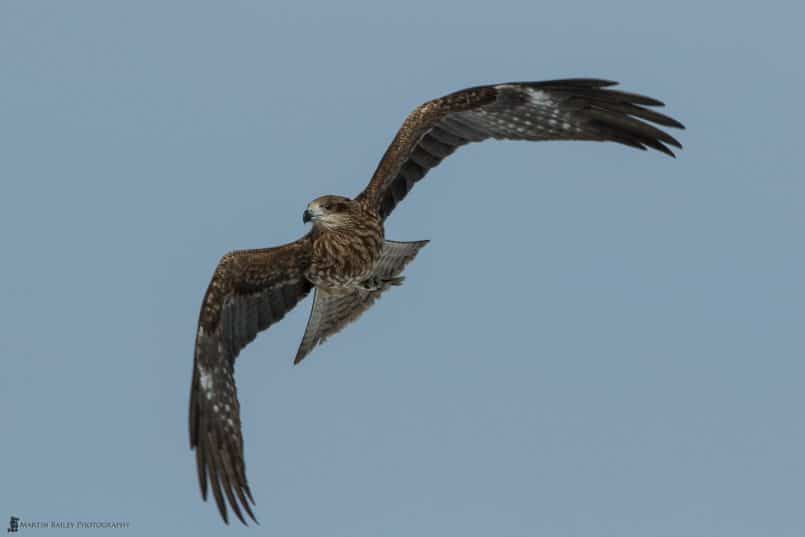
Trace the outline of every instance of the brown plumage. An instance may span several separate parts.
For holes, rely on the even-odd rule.
[[[310,203],[302,218],[313,223],[312,231],[295,242],[275,248],[232,252],[221,259],[205,295],[199,318],[190,401],[190,440],[196,456],[200,488],[206,500],[208,482],[223,520],[228,523],[227,503],[245,525],[244,512],[256,522],[251,506],[254,502],[246,477],[239,409],[233,373],[236,356],[258,333],[276,323],[314,288],[313,308],[294,362],[298,363],[317,345],[365,312],[386,290],[402,283],[401,272],[428,241],[398,242],[385,240],[383,222],[417,182],[461,145],[488,139],[612,141],[640,149],[652,148],[672,156],[669,146],[682,148],[676,139],[649,123],[683,129],[681,123],[646,107],[661,106],[660,102],[644,96],[607,89],[616,83],[592,78],[541,82],[507,83],[466,89],[420,105],[408,116],[380,162],[367,187],[354,199],[338,196],[323,196]]]

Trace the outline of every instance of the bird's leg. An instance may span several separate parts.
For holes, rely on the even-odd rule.
[[[374,291],[383,290],[391,286],[397,286],[402,285],[405,276],[400,276],[389,278],[383,278],[377,275],[374,275],[361,282],[359,286],[363,289],[369,291]]]

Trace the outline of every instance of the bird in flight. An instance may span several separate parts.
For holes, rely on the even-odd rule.
[[[387,149],[366,188],[354,198],[326,194],[309,203],[303,214],[303,223],[313,222],[310,232],[294,242],[271,248],[230,252],[221,259],[204,296],[198,322],[189,409],[190,445],[196,451],[197,472],[203,500],[207,499],[208,483],[223,520],[228,523],[227,503],[245,525],[244,512],[256,522],[251,506],[255,504],[246,477],[239,405],[234,378],[234,364],[239,352],[313,291],[313,305],[294,363],[298,363],[316,346],[362,315],[385,291],[402,283],[401,271],[429,241],[399,242],[385,239],[383,223],[419,180],[460,146],[489,139],[538,141],[551,140],[611,141],[644,150],[650,148],[674,157],[671,147],[682,148],[674,137],[654,126],[685,128],[679,122],[650,108],[664,105],[658,100],[609,88],[617,83],[595,79],[570,79],[549,81],[505,83],[468,88],[425,103],[410,113]]]

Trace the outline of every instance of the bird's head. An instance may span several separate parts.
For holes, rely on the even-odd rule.
[[[314,226],[320,226],[328,229],[332,229],[347,225],[351,223],[360,210],[357,202],[345,197],[333,195],[326,195],[316,199],[309,203],[303,214],[303,223],[313,222]]]

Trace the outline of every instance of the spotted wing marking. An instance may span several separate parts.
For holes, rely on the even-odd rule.
[[[476,87],[459,91],[421,105],[408,116],[381,160],[368,186],[357,198],[376,209],[384,220],[408,193],[430,170],[461,146],[488,139],[541,141],[546,140],[573,140],[612,141],[640,149],[652,148],[674,157],[670,147],[682,148],[677,140],[651,123],[674,128],[684,128],[678,121],[648,108],[663,105],[660,101],[640,95],[609,89],[615,82],[593,79],[570,79],[539,82],[518,82]]]

